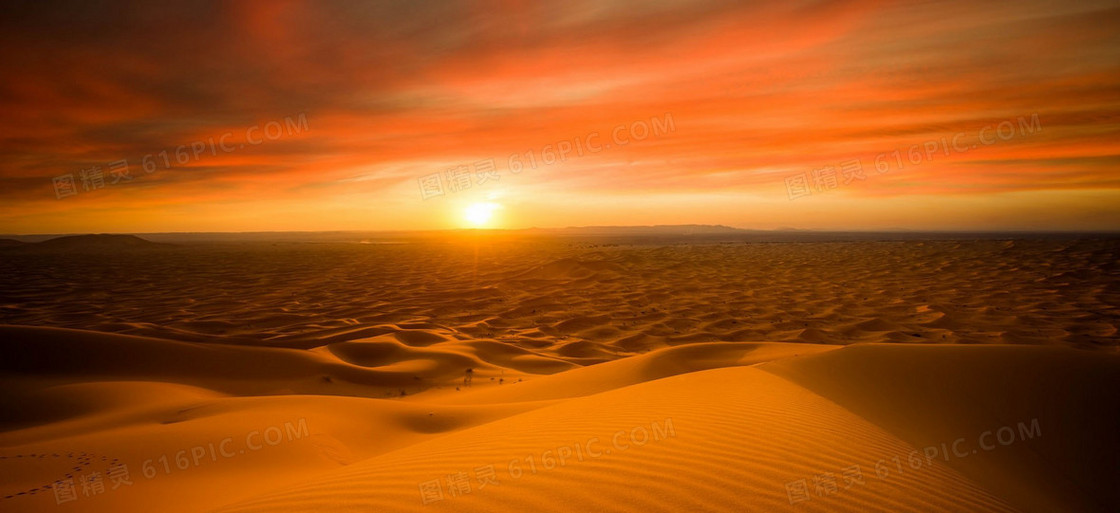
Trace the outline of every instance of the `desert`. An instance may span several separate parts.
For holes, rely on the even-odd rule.
[[[665,235],[618,244],[600,237],[476,234],[446,242],[418,236],[385,244],[330,242],[162,242],[137,251],[138,238],[112,242],[132,248],[107,254],[104,239],[80,239],[59,250],[7,249],[3,259],[3,432],[0,436],[4,510],[335,511],[702,510],[841,511],[1110,511],[1119,501],[1113,486],[1120,377],[1116,334],[1117,240],[1074,237],[995,240],[807,240],[756,242],[738,234],[699,241]],[[57,487],[73,479],[71,501]]]

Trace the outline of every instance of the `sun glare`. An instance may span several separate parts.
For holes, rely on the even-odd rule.
[[[480,203],[474,203],[468,206],[464,212],[464,218],[468,226],[479,228],[487,227],[493,219],[495,211],[502,207],[498,204],[489,202],[484,202]]]

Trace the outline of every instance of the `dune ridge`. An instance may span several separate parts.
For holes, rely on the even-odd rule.
[[[904,511],[1107,511],[1118,503],[1106,480],[1116,449],[1103,450],[1098,441],[1120,426],[1115,389],[1120,363],[1114,356],[1057,347],[862,344],[850,347],[789,343],[702,343],[664,348],[645,354],[503,384],[482,379],[455,392],[453,383],[403,398],[375,398],[381,384],[354,380],[345,395],[312,383],[325,368],[367,372],[395,360],[398,350],[438,362],[436,346],[411,347],[394,340],[333,344],[311,351],[176,342],[62,329],[0,327],[6,349],[19,348],[22,366],[4,368],[4,401],[58,411],[78,402],[87,408],[60,419],[23,411],[25,426],[0,432],[0,466],[9,477],[0,497],[39,487],[38,493],[2,499],[16,511],[35,511],[55,502],[43,485],[66,476],[60,460],[45,459],[14,474],[14,455],[80,452],[112,458],[137,470],[148,460],[185,451],[230,439],[247,447],[246,434],[256,431],[260,450],[204,463],[149,480],[140,475],[134,487],[84,499],[83,511],[160,507],[167,511],[351,511],[355,509],[489,511],[641,508],[645,510]],[[1028,419],[1030,413],[1041,419],[1040,435],[963,458],[925,457],[924,449],[965,436],[973,448],[980,433]],[[125,371],[92,357],[96,354],[145,358],[149,373],[111,376],[89,370]],[[304,436],[271,447],[261,443],[263,429],[299,426],[307,426]],[[451,496],[446,480],[464,472],[475,487],[471,493]],[[437,479],[443,484],[444,498],[424,504],[420,485]],[[499,484],[477,489],[476,470],[493,464]],[[955,379],[942,383],[970,400],[940,393],[934,377],[949,367]],[[1077,386],[1049,391],[1039,377],[1067,379],[1078,374]],[[226,378],[234,369],[255,386],[236,387]],[[561,446],[571,449],[562,466],[555,462]],[[76,351],[74,360],[52,361],[52,356]],[[258,367],[256,375],[240,367],[248,360]],[[260,382],[287,387],[262,392]],[[517,462],[521,475],[512,478],[509,462]],[[922,465],[910,468],[916,450]]]

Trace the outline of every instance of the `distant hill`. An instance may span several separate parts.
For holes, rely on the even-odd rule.
[[[11,239],[0,239],[0,249],[13,251],[28,252],[111,252],[159,249],[171,247],[172,245],[152,242],[133,235],[109,234],[89,234],[87,235],[75,235],[59,237],[35,243],[26,243]]]
[[[523,231],[530,232],[558,234],[585,235],[701,235],[728,234],[740,234],[756,232],[753,230],[746,230],[720,225],[655,225],[651,226],[588,226],[557,228],[532,228]]]

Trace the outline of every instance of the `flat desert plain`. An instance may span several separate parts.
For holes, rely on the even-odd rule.
[[[480,235],[339,241],[191,241],[168,244],[88,239],[0,247],[0,510],[15,512],[529,511],[1120,512],[1120,240],[1088,237],[757,241]]]

